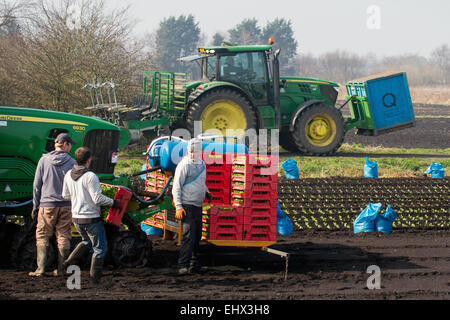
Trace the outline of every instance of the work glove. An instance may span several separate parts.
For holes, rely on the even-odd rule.
[[[206,191],[206,198],[207,198],[209,203],[211,203],[211,202],[213,198],[212,194],[208,191]]]
[[[112,206],[110,207],[115,208],[119,208],[120,210],[121,207],[118,200],[112,200],[114,201]]]
[[[39,210],[38,208],[33,208],[31,213],[31,217],[33,220],[37,218]]]
[[[176,212],[175,216],[177,220],[178,219],[181,220],[186,213],[185,209],[181,208],[183,209],[177,209]]]

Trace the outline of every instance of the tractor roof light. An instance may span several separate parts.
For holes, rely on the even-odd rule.
[[[273,45],[275,41],[274,42],[274,38],[270,37],[268,41],[269,45]]]

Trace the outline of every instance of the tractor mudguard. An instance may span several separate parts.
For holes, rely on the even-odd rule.
[[[326,103],[325,101],[317,99],[312,99],[314,100],[309,100],[298,106],[292,116],[290,120],[289,131],[292,132],[294,131],[294,128],[296,120],[303,110],[307,107],[314,104],[319,103]]]
[[[208,83],[201,85],[200,85],[189,95],[188,100],[188,104],[191,104],[196,100],[203,94],[208,91],[219,88],[225,87],[229,87],[236,90],[245,97],[254,105],[254,101],[244,92],[239,86],[229,82],[224,82],[220,81],[222,82],[216,82]]]

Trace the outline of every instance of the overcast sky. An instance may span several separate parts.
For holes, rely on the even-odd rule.
[[[277,17],[291,20],[295,38],[298,42],[298,52],[318,54],[339,49],[361,54],[374,53],[379,57],[389,55],[406,54],[419,54],[427,57],[433,49],[443,44],[450,44],[450,0],[227,0],[223,1],[153,0],[104,0],[108,8],[122,8],[127,4],[131,5],[129,12],[130,16],[137,19],[135,31],[138,35],[156,31],[161,20],[167,17],[192,14],[198,22],[202,33],[206,35],[209,42],[215,32],[225,33],[246,18],[257,18],[260,27]]]

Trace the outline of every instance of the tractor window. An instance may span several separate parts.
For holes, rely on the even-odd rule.
[[[268,78],[265,55],[264,52],[243,52],[232,55],[223,55],[219,57],[219,80],[227,81],[235,83],[238,85],[253,98],[254,103],[257,105],[268,105],[268,93],[270,86],[268,83]]]
[[[206,70],[206,74],[207,78],[211,81],[216,78],[216,63],[217,57],[215,56],[211,56],[206,58],[206,64],[207,62]]]
[[[221,80],[233,81],[242,83],[265,82],[267,81],[267,74],[265,64],[264,52],[245,52],[234,55],[221,56],[219,65],[220,67],[220,76]]]

